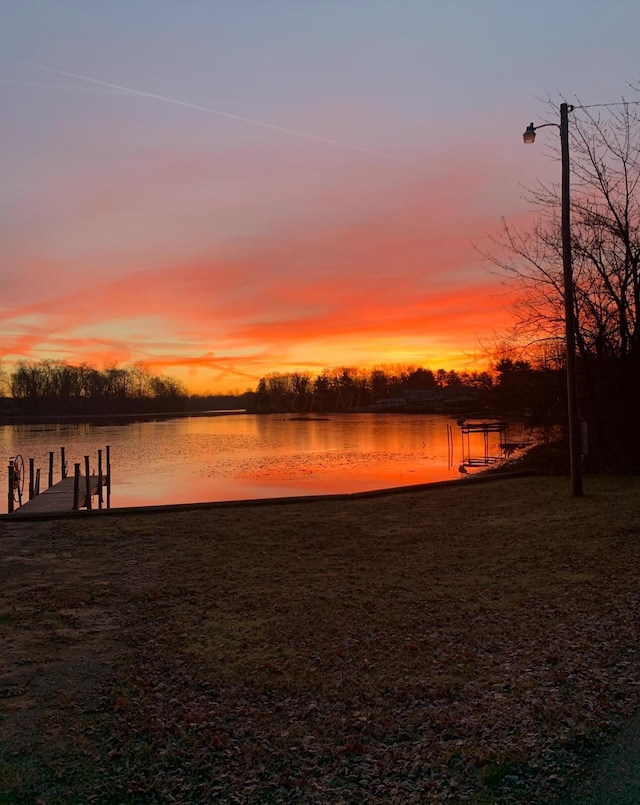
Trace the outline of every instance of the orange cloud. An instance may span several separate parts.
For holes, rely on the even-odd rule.
[[[93,235],[80,237],[58,257],[45,247],[24,249],[14,240],[14,254],[23,255],[8,297],[13,301],[0,312],[0,354],[6,359],[53,357],[96,363],[139,361],[181,377],[197,390],[253,387],[260,375],[280,369],[329,366],[338,363],[378,364],[401,355],[414,362],[460,367],[477,348],[480,340],[507,318],[499,283],[485,272],[473,244],[482,244],[499,220],[499,188],[490,154],[461,171],[447,170],[442,161],[410,168],[313,164],[303,173],[300,151],[290,164],[284,156],[269,162],[241,158],[203,171],[208,182],[239,183],[226,209],[222,195],[205,192],[201,159],[153,154],[131,176],[99,181],[95,192],[87,188],[63,204],[64,232],[80,220]],[[211,243],[203,222],[218,209],[237,219],[231,238],[217,232]],[[317,183],[312,187],[279,186],[269,195],[280,168],[293,183],[297,170]],[[169,227],[172,191],[186,204],[175,213],[175,228]],[[239,189],[260,188],[258,199],[243,200]],[[198,226],[184,226],[191,208]],[[268,207],[263,218],[258,217],[260,203]]]

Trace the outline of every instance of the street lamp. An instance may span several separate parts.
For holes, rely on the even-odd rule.
[[[536,130],[548,126],[557,126],[560,132],[562,177],[561,196],[561,218],[564,300],[568,419],[572,492],[573,496],[583,496],[583,486],[581,432],[577,395],[575,348],[576,344],[576,330],[571,245],[570,198],[570,172],[568,122],[568,113],[575,108],[563,101],[560,106],[560,124],[550,123],[535,126],[532,122],[525,130],[523,137],[525,145],[534,143]]]

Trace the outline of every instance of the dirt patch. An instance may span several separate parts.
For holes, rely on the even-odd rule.
[[[588,478],[584,499],[571,499],[566,478],[526,478],[365,499],[260,506],[0,525],[2,638],[7,650],[0,658],[3,716],[0,722],[0,801],[13,802],[402,802],[542,802],[555,796],[581,761],[583,748],[597,743],[638,705],[638,624],[640,539],[639,479]]]

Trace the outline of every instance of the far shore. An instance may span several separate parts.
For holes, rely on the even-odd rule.
[[[31,425],[64,423],[125,424],[130,422],[191,417],[203,417],[237,415],[246,413],[246,409],[219,409],[196,411],[125,413],[82,414],[20,415],[6,415],[0,414],[0,425],[19,425],[26,424]]]
[[[333,412],[318,411],[311,413],[303,413],[291,410],[263,412],[246,408],[230,408],[224,409],[187,410],[165,412],[115,413],[33,414],[7,414],[0,411],[0,425],[31,425],[65,423],[125,424],[130,422],[195,417],[210,417],[249,414],[260,416],[287,416],[296,421],[325,421],[335,414],[343,415],[368,413],[383,416],[392,416],[405,414],[420,415],[438,415],[451,418],[462,416],[470,419],[483,420],[508,419],[512,418],[489,413],[472,413],[466,414],[457,409],[450,411],[401,411],[397,412],[381,411],[374,411],[368,408],[347,409]],[[521,417],[516,421],[522,421]]]

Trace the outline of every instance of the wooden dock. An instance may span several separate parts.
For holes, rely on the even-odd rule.
[[[75,478],[71,476],[65,478],[31,499],[26,501],[11,514],[13,516],[54,513],[74,510],[74,494]],[[89,486],[91,496],[98,496],[92,507],[100,508],[100,480],[98,476],[89,476]],[[86,477],[81,476],[79,480],[79,491],[77,508],[87,508]],[[107,490],[107,479],[102,477],[102,489]]]
[[[68,475],[65,447],[60,447],[60,480],[54,484],[54,451],[49,452],[48,488],[40,492],[41,470],[35,468],[34,458],[28,458],[29,480],[27,489],[25,482],[26,470],[24,458],[20,454],[10,457],[8,469],[8,482],[7,511],[9,515],[43,515],[68,512],[83,509],[88,510],[110,508],[111,476],[110,447],[106,445],[106,467],[103,463],[103,452],[100,448],[97,452],[97,472],[90,469],[90,455],[84,455],[84,474],[81,474],[81,462],[74,462],[74,474]]]

